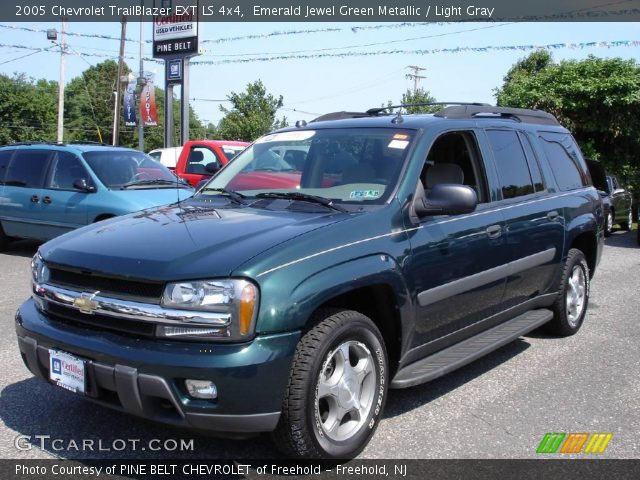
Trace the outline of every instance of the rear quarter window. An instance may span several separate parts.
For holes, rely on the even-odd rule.
[[[48,160],[51,155],[51,151],[41,150],[18,150],[13,157],[7,168],[5,179],[5,184],[33,188],[38,188],[43,186],[45,176],[48,164]]]
[[[545,132],[539,135],[541,145],[547,158],[559,189],[563,191],[578,189],[592,184],[585,162],[574,140],[569,134]]]

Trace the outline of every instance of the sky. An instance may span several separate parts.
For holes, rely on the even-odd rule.
[[[403,25],[390,23],[259,23],[200,23],[201,55],[193,58],[193,62],[216,62],[261,57],[271,54],[289,57],[281,60],[192,65],[189,98],[192,107],[202,121],[216,123],[223,117],[218,105],[232,92],[243,92],[248,83],[261,79],[270,94],[283,95],[284,105],[278,116],[286,116],[290,124],[300,119],[309,120],[331,111],[362,111],[391,101],[397,104],[406,90],[413,87],[413,81],[406,78],[410,64],[424,68],[419,86],[428,91],[439,101],[467,101],[495,103],[494,89],[502,85],[502,78],[514,63],[528,54],[531,50],[433,52],[433,50],[463,47],[484,47],[625,41],[640,41],[640,23],[569,22],[562,23],[464,23]],[[29,32],[11,29],[6,26],[43,30],[62,27],[60,23],[0,23],[0,74],[21,73],[37,79],[59,80],[60,51],[48,41],[44,32]],[[109,58],[117,60],[121,25],[117,23],[77,23],[67,23],[67,31],[80,34],[112,36],[114,40],[81,36],[67,36],[70,54],[65,56],[65,78],[67,83],[87,68]],[[551,49],[554,60],[583,59],[589,55],[639,60],[640,47],[601,47]],[[134,71],[138,70],[140,22],[130,21],[127,25],[126,53],[128,66]],[[156,85],[164,86],[164,64],[146,61],[144,70],[156,73]],[[366,56],[351,55],[345,58],[291,58],[291,56],[346,53],[367,52]],[[21,58],[33,51],[16,48],[15,45],[52,49]],[[390,50],[428,50],[431,54],[398,53],[382,54]],[[145,39],[151,39],[151,23],[142,25]],[[151,43],[144,43],[144,57],[151,58]],[[230,39],[256,35],[257,38]],[[282,35],[269,35],[275,32],[286,32]]]

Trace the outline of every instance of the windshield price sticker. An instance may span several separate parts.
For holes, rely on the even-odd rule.
[[[388,148],[401,149],[405,149],[409,143],[409,141],[407,140],[398,140],[394,139],[388,144]]]

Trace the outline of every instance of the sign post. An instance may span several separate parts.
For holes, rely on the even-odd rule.
[[[181,119],[180,123],[181,127],[180,144],[184,144],[189,138],[189,58],[198,54],[198,0],[159,0],[161,7],[171,7],[171,15],[154,17],[153,32],[153,57],[165,60],[165,134],[164,147],[173,147],[173,87],[178,84],[181,88]],[[176,5],[180,6],[180,15],[176,14]]]

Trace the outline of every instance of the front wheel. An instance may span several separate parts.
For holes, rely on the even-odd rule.
[[[613,215],[611,211],[609,212],[608,212],[606,217],[605,220],[605,224],[604,233],[606,237],[608,237],[612,234],[614,221]]]
[[[589,267],[582,251],[575,249],[570,249],[562,272],[560,287],[560,292],[553,306],[554,318],[547,324],[550,331],[558,336],[569,336],[575,334],[580,328],[586,315],[589,297]]]
[[[630,208],[627,219],[626,221],[621,223],[622,229],[626,231],[630,231],[632,229],[633,219],[632,212]]]
[[[315,326],[304,334],[297,346],[284,399],[280,421],[273,435],[277,445],[287,456],[311,458],[351,458],[357,455],[367,444],[377,427],[386,402],[388,379],[388,361],[383,339],[378,329],[370,319],[359,312],[347,310],[322,310],[314,317]]]

